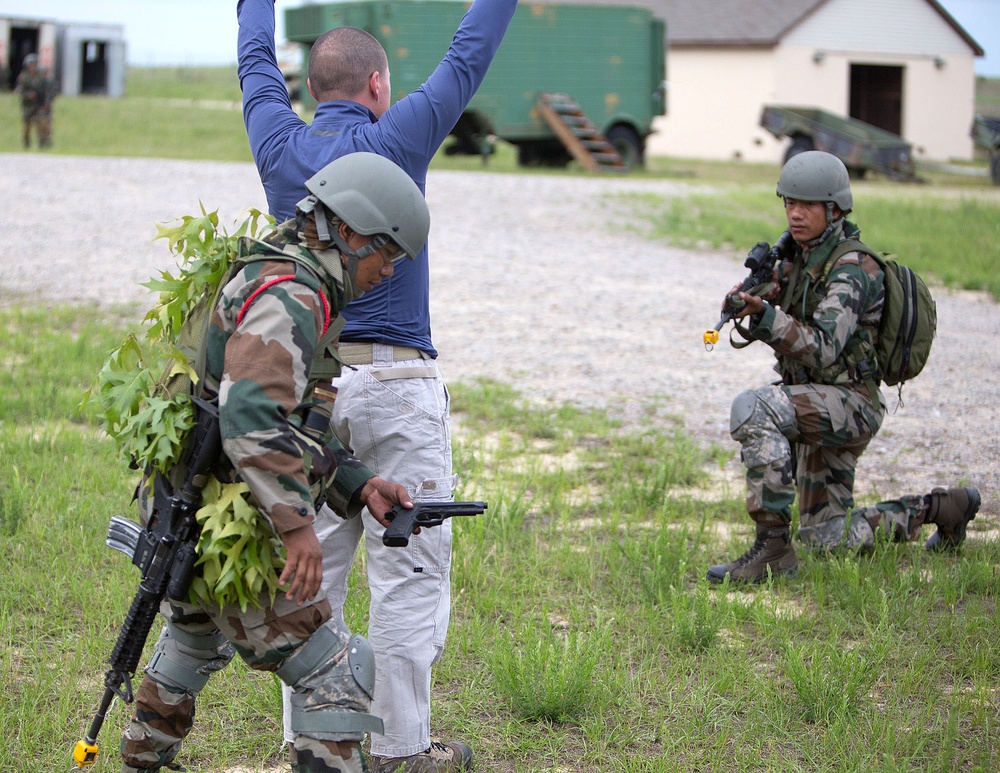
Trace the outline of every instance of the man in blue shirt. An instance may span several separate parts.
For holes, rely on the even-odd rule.
[[[319,103],[312,124],[304,123],[293,110],[275,55],[273,0],[239,0],[237,11],[239,22],[238,60],[248,138],[272,215],[285,220],[305,193],[302,182],[335,158],[356,151],[374,152],[396,162],[425,191],[428,164],[481,84],[515,10],[518,0],[475,0],[464,17],[445,57],[420,88],[390,106],[390,74],[385,50],[369,33],[348,26],[331,30],[314,43],[309,62],[307,87]],[[430,328],[428,255],[426,246],[415,259],[396,266],[395,275],[347,307],[339,352],[348,366],[339,380],[333,424],[338,437],[377,474],[405,485],[415,500],[451,500],[453,488],[447,390],[437,370]],[[385,733],[372,735],[371,751],[376,772],[435,773],[469,768],[472,755],[466,744],[430,741],[430,670],[443,651],[450,609],[451,523],[423,531],[406,549],[383,547],[381,526],[366,512],[361,520],[341,521],[330,513],[318,515],[316,529],[324,549],[324,588],[335,611],[342,610],[353,556],[364,528],[371,596],[369,636],[377,660],[373,713],[384,721]]]

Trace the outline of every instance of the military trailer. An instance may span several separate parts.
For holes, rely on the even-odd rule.
[[[517,145],[519,164],[563,166],[574,157],[597,168],[603,164],[635,166],[643,164],[646,138],[651,132],[654,117],[665,113],[665,23],[640,7],[532,3],[519,6],[485,80],[452,133],[454,140],[444,148],[449,153],[489,154],[495,137]],[[364,29],[377,38],[387,51],[395,100],[418,88],[443,58],[469,4],[463,0],[344,0],[334,3],[306,5],[285,10],[285,34],[288,40],[308,46],[334,26],[352,26]],[[603,153],[601,139],[612,145],[613,152]]]
[[[993,185],[1000,185],[1000,117],[992,117],[977,115],[974,120],[971,134],[975,144],[987,150],[990,155],[990,172]]]
[[[764,107],[759,124],[777,138],[787,137],[792,140],[785,154],[785,161],[800,152],[808,150],[822,150],[837,156],[845,163],[852,177],[859,178],[869,169],[896,180],[915,180],[915,168],[912,156],[912,145],[896,135],[861,121],[837,115],[818,108],[808,107],[770,106]]]

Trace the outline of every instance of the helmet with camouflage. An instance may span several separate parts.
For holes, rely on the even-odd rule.
[[[319,237],[326,241],[336,241],[342,250],[345,246],[334,231],[330,231],[323,209],[336,216],[358,234],[376,236],[368,245],[355,253],[360,259],[380,249],[390,240],[398,246],[401,254],[414,259],[426,242],[430,221],[426,200],[413,180],[398,166],[388,159],[373,153],[359,152],[340,157],[323,168],[304,184],[310,195],[299,202],[298,207],[303,212],[315,212]]]
[[[22,61],[23,65],[26,66],[34,64],[37,64],[38,59],[36,54],[31,53],[31,54],[26,55]]]
[[[821,151],[804,151],[793,156],[784,164],[779,177],[776,193],[780,198],[811,202],[832,202],[845,214],[851,211],[853,203],[848,170],[839,158],[829,153]]]

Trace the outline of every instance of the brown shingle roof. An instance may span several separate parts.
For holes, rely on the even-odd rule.
[[[697,45],[776,45],[787,31],[797,24],[827,0],[707,0],[691,2],[687,0],[649,0],[645,5],[668,21],[668,36],[672,44]]]
[[[650,9],[654,15],[667,21],[667,36],[670,46],[776,46],[784,35],[829,0],[549,0],[577,4],[618,5],[636,6]],[[982,56],[983,49],[936,0],[925,0],[969,45],[975,55]]]
[[[550,0],[557,3],[629,6],[636,6],[650,9],[654,16],[667,20],[669,45],[776,45],[786,31],[827,0]]]

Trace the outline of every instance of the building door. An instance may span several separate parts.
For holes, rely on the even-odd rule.
[[[39,30],[35,27],[24,27],[12,26],[10,30],[10,62],[5,64],[9,70],[3,74],[8,82],[9,87],[13,88],[15,82],[18,75],[23,68],[23,59],[30,54],[39,54]],[[0,63],[1,68],[4,63]]]
[[[107,44],[102,41],[83,41],[81,45],[82,61],[80,94],[108,94],[108,77]]]
[[[857,119],[897,135],[902,134],[902,112],[903,76],[904,68],[900,66],[889,66],[852,64],[850,70],[850,117]]]

